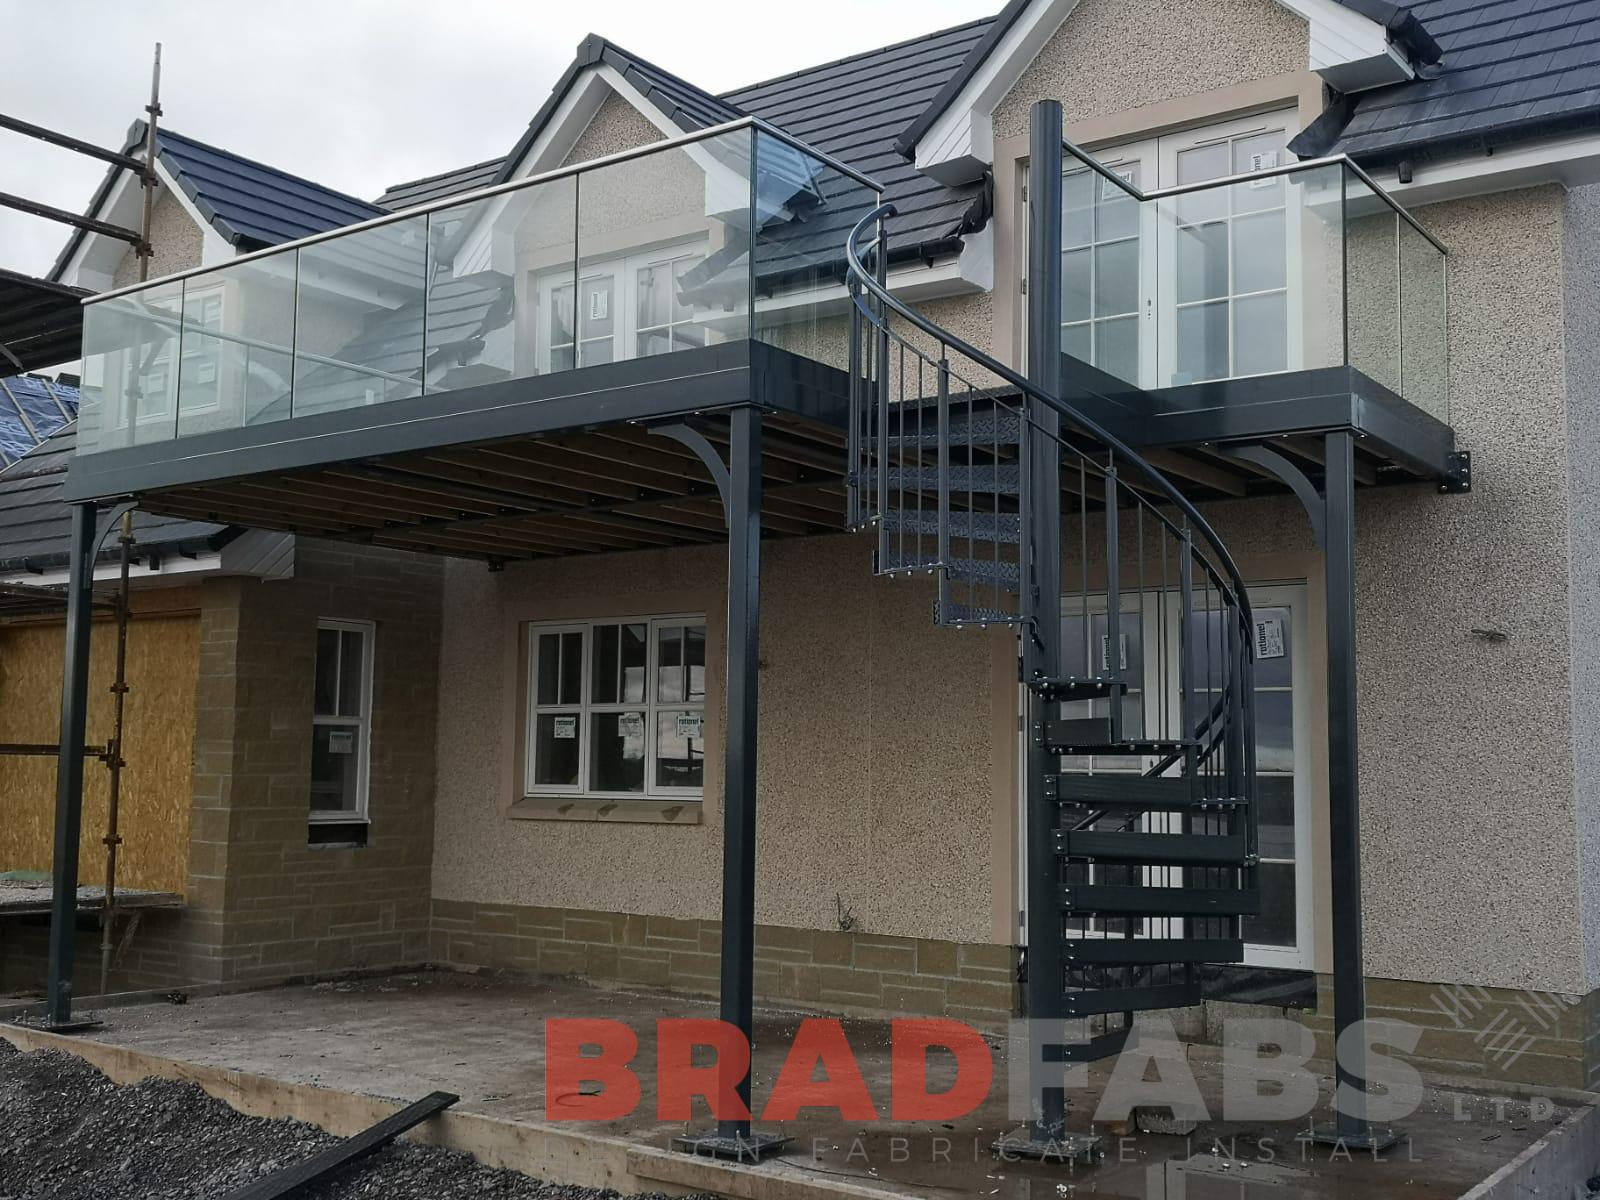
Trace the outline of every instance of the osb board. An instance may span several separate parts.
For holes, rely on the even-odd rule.
[[[192,754],[200,620],[192,611],[177,615],[137,616],[129,624],[125,745],[120,818],[119,883],[128,887],[180,893],[185,890],[192,786]],[[64,630],[60,621],[0,625],[0,742],[54,743],[58,734]],[[0,756],[0,870],[48,870],[52,855],[56,764],[54,758]],[[85,795],[79,883],[100,883],[104,877],[108,771],[98,759],[85,763]],[[95,622],[92,640],[88,742],[103,745],[111,734],[116,636],[112,621]]]

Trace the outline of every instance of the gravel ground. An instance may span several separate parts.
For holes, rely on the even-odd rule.
[[[95,1068],[71,1055],[50,1051],[23,1054],[0,1039],[0,1200],[213,1200],[261,1176],[302,1159],[339,1141],[312,1124],[245,1117],[192,1084],[152,1078],[130,1086],[117,1086]],[[617,1200],[616,1192],[545,1183],[511,1171],[490,1169],[459,1153],[407,1143],[395,1143],[305,1195],[308,1200],[379,1197],[389,1200],[448,1200],[494,1198],[509,1200]]]

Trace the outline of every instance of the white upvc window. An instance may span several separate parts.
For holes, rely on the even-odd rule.
[[[527,709],[525,794],[622,798],[699,799],[703,793],[705,762],[706,627],[703,615],[674,615],[571,623],[535,623],[527,626]]]
[[[575,306],[572,270],[547,272],[538,279],[538,310],[540,314],[538,369],[542,373],[651,356],[706,345],[705,313],[683,302],[680,283],[684,273],[706,260],[706,242],[700,239],[643,253],[584,263],[578,274]]]
[[[317,625],[313,696],[310,819],[314,822],[345,822],[365,820],[368,815],[370,736],[375,625],[367,620],[321,619]]]

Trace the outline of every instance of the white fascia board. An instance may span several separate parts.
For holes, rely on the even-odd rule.
[[[959,94],[920,137],[914,162],[919,170],[950,186],[976,180],[993,161],[992,115],[1000,102],[1015,86],[1025,71],[1078,5],[1078,0],[1037,0],[1017,18]],[[1332,0],[1276,0],[1281,6],[1306,20],[1309,28],[1309,67],[1342,92],[1354,92],[1407,80],[1414,76],[1408,61],[1389,42],[1384,26]]]
[[[127,241],[88,231],[64,269],[62,279],[65,283],[98,292],[113,288],[115,272],[132,249]],[[156,169],[159,185],[156,200],[165,192],[170,193],[202,234],[201,266],[221,265],[241,252],[225,239],[199,211],[158,158]],[[142,222],[142,186],[133,172],[124,170],[119,173],[105,202],[95,215],[98,219],[136,230]],[[134,155],[142,159],[142,149]]]
[[[1018,16],[970,80],[921,137],[916,147],[916,168],[946,185],[956,185],[978,179],[994,160],[992,113],[1078,4],[1080,0],[1038,0]]]
[[[1558,138],[1520,146],[1498,148],[1492,155],[1480,152],[1415,165],[1410,183],[1400,183],[1394,167],[1372,172],[1374,179],[1398,201],[1409,208],[1461,198],[1556,183],[1572,188],[1600,184],[1600,135],[1591,134],[1578,137]]]
[[[1407,59],[1393,47],[1383,26],[1333,0],[1276,0],[1281,6],[1306,20],[1309,28],[1309,68],[1341,92],[1352,93],[1410,80],[1415,75]]]
[[[247,529],[219,550],[188,557],[176,554],[159,554],[153,567],[147,562],[131,564],[129,573],[131,583],[152,586],[164,582],[185,582],[196,576],[246,576],[264,579],[280,579],[293,577],[296,539],[292,534]],[[66,567],[46,573],[18,572],[0,576],[0,583],[21,586],[63,586],[70,582]],[[115,581],[120,577],[120,564],[113,560],[97,564],[93,576],[96,583]]]
[[[153,568],[144,563],[132,564],[129,571],[130,581],[136,584],[178,579],[182,577],[220,573],[221,553],[208,553],[191,558],[174,555],[161,557],[158,566]],[[69,583],[69,574],[66,568],[39,574],[21,572],[0,577],[0,582],[22,586],[63,586]],[[93,579],[98,583],[117,580],[120,575],[120,564],[113,562],[97,563]]]
[[[890,268],[887,283],[890,291],[903,302],[916,303],[950,297],[979,294],[992,288],[992,253],[985,256],[984,251],[992,247],[992,239],[988,247],[980,245],[970,258],[967,250],[933,264],[905,263]],[[796,310],[806,321],[817,316],[842,316],[848,312],[848,296],[844,283],[830,283],[799,291],[786,292],[780,296],[758,298],[756,308],[757,315],[776,316]],[[968,236],[969,243],[983,241],[983,236]],[[988,275],[981,275],[986,266]]]

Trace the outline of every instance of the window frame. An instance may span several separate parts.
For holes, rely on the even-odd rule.
[[[704,755],[710,688],[709,624],[704,613],[676,613],[569,620],[524,622],[523,685],[525,695],[521,800],[557,798],[671,803],[700,802],[704,797],[704,783],[699,787],[662,785],[656,781],[659,713],[698,711],[702,722],[701,742]],[[645,727],[645,786],[639,791],[604,790],[591,787],[593,760],[592,718],[597,714],[643,711]],[[594,699],[593,654],[595,632],[598,628],[633,624],[647,626],[644,702],[599,702]],[[707,643],[706,686],[700,700],[665,701],[658,698],[660,631],[664,628],[699,626]],[[540,704],[538,698],[539,642],[541,635],[581,633],[580,699],[576,704]],[[539,784],[536,779],[538,766],[537,719],[541,714],[577,713],[579,737],[577,784]]]
[[[613,319],[610,363],[656,356],[637,353],[640,333],[662,333],[670,339],[680,327],[707,328],[703,313],[681,321],[670,320],[664,325],[639,326],[638,317],[639,289],[638,274],[642,268],[672,264],[687,258],[705,259],[712,252],[706,235],[667,243],[649,250],[637,250],[609,257],[595,257],[580,264],[576,271],[570,264],[535,274],[536,303],[535,366],[537,374],[552,374],[553,353],[558,350],[572,350],[572,365],[558,370],[579,369],[587,365],[601,365],[582,362],[581,348],[584,344],[602,341],[603,337],[581,338],[582,314],[577,310],[583,283],[604,278],[610,280],[613,303],[622,306]],[[577,286],[573,292],[573,342],[557,343],[551,339],[550,321],[555,311],[555,295],[563,288],[571,288],[576,278]]]
[[[315,651],[313,657],[312,731],[324,726],[350,727],[353,723],[357,730],[357,804],[354,810],[323,811],[309,810],[309,821],[314,824],[348,824],[369,822],[371,740],[375,663],[376,621],[347,618],[318,618],[315,629],[355,633],[362,636],[361,697],[358,717],[317,713],[315,697]]]

